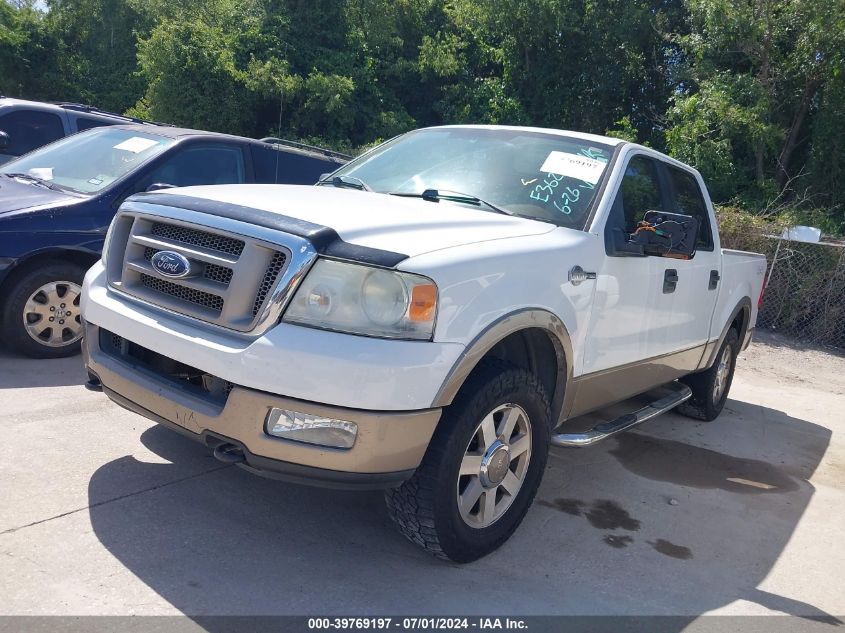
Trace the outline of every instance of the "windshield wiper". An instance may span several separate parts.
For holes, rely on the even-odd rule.
[[[354,188],[355,189],[371,192],[373,191],[362,179],[352,176],[340,175],[327,179],[318,181],[316,184],[318,186],[328,184],[338,187]]]
[[[10,173],[4,172],[5,175],[11,178],[15,178],[22,179],[35,184],[57,191],[63,191],[63,189],[56,185],[51,183],[50,182],[27,173]]]
[[[427,189],[420,193],[390,192],[390,195],[419,198],[429,201],[436,202],[443,200],[469,204],[477,206],[484,206],[498,213],[511,216],[516,216],[517,214],[497,206],[474,195],[448,190]]]

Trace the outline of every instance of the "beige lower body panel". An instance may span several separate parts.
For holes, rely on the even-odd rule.
[[[569,411],[564,413],[566,418],[572,418],[621,401],[672,381],[682,376],[697,371],[707,345],[701,345],[689,349],[602,371],[573,378],[569,388],[573,390],[572,405]]]
[[[172,385],[166,381],[108,355],[99,350],[97,327],[88,324],[83,345],[87,366],[99,379],[107,393],[112,392],[118,396],[115,400],[126,407],[126,402],[136,405],[130,408],[156,421],[165,420],[202,440],[205,431],[238,441],[256,456],[287,463],[346,473],[388,473],[416,469],[420,463],[441,415],[440,409],[405,412],[376,412],[347,409],[298,400],[235,386],[221,409]],[[274,407],[354,422],[359,426],[355,445],[350,449],[331,449],[272,437],[263,430],[268,411]]]

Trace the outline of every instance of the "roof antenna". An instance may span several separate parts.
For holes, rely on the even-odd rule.
[[[277,138],[281,138],[282,119],[283,111],[284,87],[280,87],[280,103],[278,125],[277,134]],[[278,184],[279,180],[279,161],[281,152],[277,146],[276,150],[277,154],[276,155],[275,178],[275,184]]]
[[[284,84],[280,83],[280,103],[278,124],[277,131],[277,138],[281,140],[282,136],[281,128],[282,129],[283,106],[284,100]],[[279,180],[279,167],[280,151],[277,147],[275,175],[275,184],[278,184]],[[287,61],[288,42],[285,42],[285,49],[284,53],[285,57],[285,61]]]

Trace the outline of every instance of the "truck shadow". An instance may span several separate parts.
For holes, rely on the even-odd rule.
[[[840,623],[836,618],[811,605],[758,589],[781,555],[815,491],[809,480],[829,447],[830,430],[767,408],[732,400],[720,420],[705,426],[669,413],[635,431],[588,449],[554,450],[537,499],[522,526],[501,550],[473,564],[461,566],[440,562],[405,542],[391,526],[379,492],[347,492],[309,488],[262,479],[206,457],[202,446],[157,425],[140,436],[147,449],[170,463],[145,463],[129,455],[99,467],[89,482],[90,519],[95,533],[107,550],[171,605],[210,631],[225,630],[225,623],[205,615],[356,614],[644,614],[685,616],[663,622],[681,631],[692,618],[740,599],[809,619]],[[490,592],[489,579],[494,577],[501,591]]]
[[[34,359],[15,354],[7,350],[0,343],[0,389],[53,387],[81,385],[88,379],[81,356],[78,354],[70,357],[57,359]]]

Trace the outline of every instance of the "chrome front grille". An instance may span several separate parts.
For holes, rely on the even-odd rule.
[[[281,252],[277,252],[273,257],[265,273],[256,295],[253,307],[253,316],[257,315],[267,296],[273,288],[280,273],[283,271],[286,260],[285,254]]]
[[[235,234],[230,230],[183,220],[177,216],[186,215],[214,223],[215,217],[192,212],[183,214],[174,209],[174,217],[164,217],[143,213],[122,211],[115,220],[107,255],[107,276],[111,287],[150,304],[190,317],[242,332],[254,332],[272,326],[271,319],[278,318],[282,301],[301,276],[289,271],[294,244],[287,241],[300,239],[280,233],[278,243],[256,236]],[[152,267],[151,260],[156,253],[164,250],[178,253],[188,259],[191,269],[190,275],[182,278],[165,277]],[[299,246],[301,254],[310,250]]]
[[[222,312],[224,301],[222,297],[209,293],[190,288],[143,273],[141,273],[140,278],[143,285],[159,293],[212,310],[218,314]]]
[[[208,263],[203,266],[203,277],[227,285],[231,282],[233,271],[231,268]],[[159,252],[160,249],[149,247],[145,247],[143,256],[145,260],[150,261],[155,253]],[[284,260],[284,254],[278,253],[274,257],[274,261],[277,256],[281,256],[283,262]]]
[[[171,241],[203,248],[229,254],[238,257],[243,251],[245,243],[241,240],[179,225],[162,222],[153,222],[150,231],[151,235]]]

